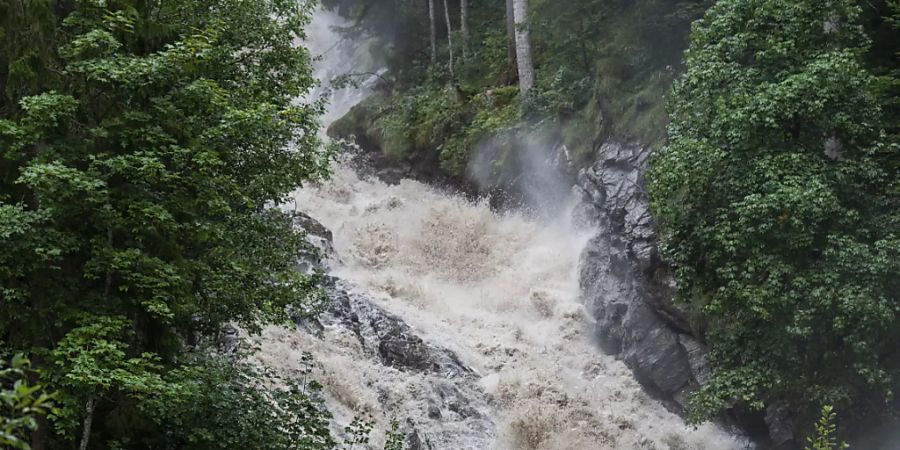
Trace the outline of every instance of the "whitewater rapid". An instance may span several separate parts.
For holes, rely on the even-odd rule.
[[[357,415],[376,421],[373,449],[378,447],[392,417],[398,419],[406,432],[414,427],[419,448],[439,450],[477,450],[562,449],[727,450],[744,448],[744,443],[713,424],[693,429],[642,391],[624,364],[601,352],[593,343],[594,325],[579,299],[578,263],[580,254],[595,230],[578,228],[565,213],[552,220],[534,218],[533,214],[494,211],[485,203],[474,202],[408,179],[395,186],[360,177],[346,165],[337,163],[331,180],[296,191],[292,208],[308,214],[332,231],[334,251],[327,267],[361,305],[369,302],[406,322],[428,345],[452,351],[471,371],[459,376],[403,370],[387,366],[363,347],[360,337],[346,327],[326,324],[320,334],[271,326],[254,340],[254,359],[286,376],[305,376],[303,353],[311,353],[315,361],[312,376],[324,385],[324,393],[338,432]],[[317,77],[325,80],[351,69],[364,52],[364,46],[340,40],[333,30],[347,24],[332,12],[318,11],[305,44],[318,56]],[[365,88],[333,91],[325,124],[341,115],[365,96]]]
[[[670,450],[743,448],[740,442],[713,424],[693,430],[642,391],[624,364],[604,354],[592,344],[592,321],[580,303],[577,275],[578,257],[593,230],[579,230],[564,214],[554,221],[539,221],[515,212],[497,213],[488,207],[407,179],[396,186],[359,178],[352,170],[339,165],[330,182],[301,189],[295,196],[295,204],[332,231],[336,257],[331,261],[332,273],[373,298],[378,305],[409,323],[425,341],[453,351],[479,378],[475,387],[485,398],[484,420],[440,421],[431,432],[441,449],[649,449]],[[341,421],[358,414],[370,415],[383,429],[392,417],[402,420],[426,410],[432,376],[400,371],[370,359],[346,330],[326,330],[322,339],[301,332],[270,327],[259,341],[262,363],[289,372],[296,367],[303,352],[312,352],[317,362],[316,373]]]

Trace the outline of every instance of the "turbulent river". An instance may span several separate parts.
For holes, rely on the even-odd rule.
[[[357,310],[354,320],[365,322],[367,317],[380,317],[353,330],[337,321],[325,321],[320,334],[271,327],[256,341],[259,361],[286,374],[298,373],[304,351],[312,353],[316,361],[314,376],[320,381],[338,427],[345,425],[356,415],[368,416],[377,422],[376,429],[384,430],[392,417],[400,420],[404,431],[416,433],[413,445],[423,449],[740,449],[744,443],[714,425],[688,428],[681,419],[644,393],[624,364],[598,350],[592,338],[594,325],[579,299],[578,258],[593,230],[577,228],[565,213],[550,221],[515,212],[499,213],[484,205],[411,180],[392,185],[361,177],[345,165],[338,164],[330,182],[304,188],[295,194],[295,205],[332,231],[334,251],[328,266]],[[417,335],[426,347],[440,350],[458,370],[415,370],[387,365],[363,344],[368,329],[384,321],[386,316],[407,323],[404,333]],[[329,13],[318,13],[308,43],[314,52],[337,38],[327,30],[339,20]],[[320,71],[336,71],[333,56],[320,60]],[[346,102],[359,98],[345,94],[335,107],[346,109]]]

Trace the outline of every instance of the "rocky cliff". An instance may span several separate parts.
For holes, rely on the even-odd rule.
[[[592,165],[580,171],[575,191],[581,200],[576,212],[579,220],[597,228],[597,233],[581,255],[580,282],[584,303],[597,321],[597,336],[602,348],[623,360],[633,371],[637,379],[654,395],[681,414],[685,411],[689,395],[709,379],[710,370],[706,360],[707,350],[695,331],[694,320],[672,303],[676,287],[670,268],[660,256],[656,229],[649,208],[649,200],[644,188],[644,176],[651,151],[648,147],[613,142],[602,145]],[[796,448],[795,437],[796,432],[789,410],[778,405],[770,405],[761,415],[733,410],[724,419],[752,436],[765,447],[784,450]]]
[[[709,378],[704,346],[691,334],[687,316],[672,305],[675,283],[667,265],[661,260],[657,246],[657,237],[643,185],[643,176],[650,150],[639,146],[609,143],[602,146],[593,165],[581,171],[576,191],[582,200],[577,213],[580,219],[596,227],[598,232],[581,256],[580,282],[585,303],[596,319],[598,337],[604,349],[621,357],[633,370],[639,381],[681,411],[685,408],[687,396]]]
[[[707,350],[696,332],[696,320],[673,304],[676,285],[670,269],[659,253],[658,238],[644,186],[644,176],[651,150],[648,146],[607,142],[598,149],[593,164],[580,170],[574,188],[579,204],[575,212],[577,220],[598,230],[581,255],[579,279],[584,304],[596,321],[596,337],[604,350],[625,362],[645,389],[679,414],[685,413],[689,396],[708,380],[711,371],[706,360]],[[404,178],[417,179],[474,195],[493,197],[490,188],[482,190],[474,184],[462,185],[445,178],[435,178],[432,170],[422,170],[429,165],[399,164],[383,158],[379,149],[370,145],[355,149],[353,165],[361,173],[393,184]],[[795,431],[788,411],[775,405],[760,415],[733,410],[725,419],[735,431],[748,433],[767,448],[792,449]],[[387,365],[406,359],[407,349],[415,353],[419,346],[413,343],[394,353],[390,336],[384,335],[389,340],[381,345],[381,337],[374,339]],[[546,158],[539,161],[556,172],[566,172],[552,163],[560,158]],[[565,153],[563,144],[551,145],[553,155]],[[398,361],[391,354],[399,355]]]

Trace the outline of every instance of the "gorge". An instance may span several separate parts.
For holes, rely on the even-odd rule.
[[[711,423],[694,430],[642,389],[625,363],[600,349],[600,337],[617,342],[615,352],[667,398],[683,399],[703,376],[702,350],[686,331],[678,335],[670,320],[659,319],[653,301],[669,301],[664,291],[651,298],[653,263],[659,266],[646,200],[639,192],[646,151],[611,145],[603,150],[595,168],[585,171],[573,192],[555,195],[560,182],[534,188],[567,201],[552,218],[531,210],[493,210],[488,203],[408,179],[386,183],[370,170],[356,173],[347,154],[329,181],[297,191],[292,207],[308,218],[301,221],[326,255],[321,267],[332,276],[328,289],[331,305],[320,321],[304,322],[299,332],[270,327],[257,342],[259,362],[289,374],[297,370],[306,351],[318,362],[314,376],[324,384],[329,406],[341,423],[349,423],[354,414],[369,414],[383,427],[393,418],[399,418],[411,449],[516,448],[551,449],[744,449],[751,444]],[[315,40],[335,42],[330,28],[341,22],[331,12],[321,11],[315,16],[310,48],[323,48]],[[333,73],[356,53],[354,46],[336,45],[319,63],[318,73]],[[332,108],[348,110],[347,101],[359,101],[350,88],[332,93]],[[526,178],[547,179],[547,174],[525,173]]]
[[[899,0],[0,0],[0,448],[20,450],[600,450],[895,450],[900,447],[900,36]]]

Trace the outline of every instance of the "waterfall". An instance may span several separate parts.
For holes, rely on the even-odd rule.
[[[707,450],[744,448],[745,443],[716,426],[707,424],[695,430],[646,394],[623,363],[603,353],[595,346],[592,320],[579,299],[578,259],[593,230],[580,228],[564,213],[549,219],[527,214],[494,211],[485,203],[474,202],[408,179],[395,186],[362,177],[339,162],[330,181],[295,192],[295,205],[333,233],[328,269],[334,278],[329,290],[335,303],[317,326],[298,331],[270,326],[256,342],[258,361],[287,375],[300,375],[305,351],[317,361],[312,375],[321,382],[338,429],[357,415],[372,417],[382,431],[393,417],[398,419],[412,449],[610,449]],[[307,43],[314,53],[333,49],[318,61],[317,74],[326,78],[352,66],[358,49],[331,33],[331,26],[343,23],[334,13],[318,12]],[[366,93],[358,90],[334,94],[326,122],[340,116]]]
[[[307,37],[303,42],[313,58],[313,74],[321,84],[309,94],[313,100],[324,96],[327,100],[327,108],[321,120],[324,128],[347,113],[351,108],[369,95],[374,84],[384,72],[379,61],[367,58],[369,46],[374,43],[364,36],[352,40],[340,35],[339,30],[348,28],[350,23],[336,13],[328,10],[318,9],[306,31]],[[350,84],[334,86],[332,82],[345,75],[352,75]]]

